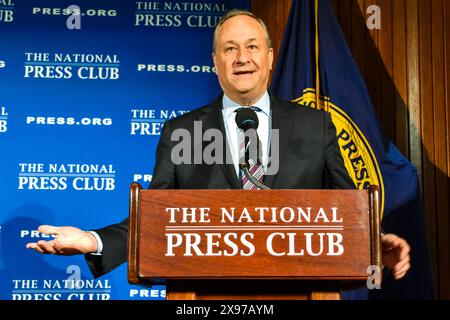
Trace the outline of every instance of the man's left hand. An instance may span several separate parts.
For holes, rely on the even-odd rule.
[[[382,244],[382,256],[383,264],[387,267],[392,270],[393,275],[396,280],[403,278],[411,266],[410,263],[410,247],[407,242],[403,239],[394,234],[383,234],[381,238]]]

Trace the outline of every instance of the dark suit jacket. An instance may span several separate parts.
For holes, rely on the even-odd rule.
[[[271,96],[272,129],[279,129],[280,139],[279,153],[280,157],[280,165],[277,175],[265,176],[264,183],[269,187],[275,189],[352,189],[356,187],[347,172],[338,146],[335,128],[328,113],[280,100]],[[194,121],[202,121],[202,131],[212,128],[219,129],[223,134],[224,152],[229,152],[226,143],[226,136],[222,114],[222,94],[213,103],[168,121],[164,126],[156,152],[156,163],[150,188],[179,189],[241,189],[241,183],[232,164],[186,164],[174,165],[171,160],[171,149],[177,142],[170,141],[171,133],[176,129],[187,129],[192,135],[194,131]],[[101,238],[104,245],[102,256],[85,255],[90,268],[96,278],[110,271],[127,260],[127,242],[128,218],[119,223],[96,231]]]

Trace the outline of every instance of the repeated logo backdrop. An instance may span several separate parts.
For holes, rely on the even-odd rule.
[[[27,300],[54,300],[165,299],[165,288],[163,284],[150,287],[128,285],[125,265],[98,279],[93,278],[82,256],[63,257],[39,254],[25,248],[25,243],[47,238],[36,230],[40,224],[71,225],[90,230],[121,221],[128,213],[128,192],[130,183],[136,181],[147,187],[152,177],[155,150],[164,121],[206,104],[217,96],[220,90],[211,58],[213,29],[224,12],[233,8],[250,8],[250,0],[179,1],[83,0],[31,0],[0,0],[0,299]]]

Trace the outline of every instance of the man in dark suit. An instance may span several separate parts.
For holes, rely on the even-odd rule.
[[[301,107],[296,104],[279,100],[266,92],[273,61],[273,50],[268,31],[263,21],[249,12],[234,10],[225,15],[215,28],[213,58],[219,80],[223,93],[213,103],[166,122],[156,151],[156,163],[151,188],[184,189],[230,189],[251,188],[256,187],[248,182],[243,183],[243,176],[238,166],[240,147],[235,119],[236,111],[242,108],[251,107],[257,110],[257,116],[260,124],[257,130],[261,142],[262,154],[262,167],[267,170],[271,150],[270,139],[272,130],[279,130],[279,170],[274,174],[264,176],[263,181],[268,187],[276,189],[314,189],[329,188],[350,189],[355,187],[347,172],[337,143],[336,130],[328,113],[308,108]],[[57,236],[55,240],[31,243],[26,246],[40,252],[66,255],[75,254],[84,254],[94,275],[101,276],[126,261],[128,222],[126,218],[122,223],[87,232],[71,227],[40,226],[39,231],[46,234],[53,234]],[[201,123],[203,132],[209,129],[216,129],[221,133],[224,148],[223,153],[233,159],[232,163],[187,163],[175,164],[172,152],[175,145],[172,134],[178,129],[193,133],[195,124]],[[382,236],[383,252],[383,263],[392,270],[396,278],[402,278],[409,268],[409,247],[405,240],[391,234]],[[200,151],[205,145],[202,140]],[[199,149],[191,145],[193,151]]]

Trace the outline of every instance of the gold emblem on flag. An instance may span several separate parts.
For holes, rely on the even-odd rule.
[[[349,116],[340,108],[332,103],[329,97],[320,96],[317,100],[315,88],[309,88],[304,90],[302,96],[291,101],[307,107],[311,107],[317,109],[324,110],[330,113],[333,122],[336,127],[339,147],[344,160],[345,166],[348,172],[358,189],[364,189],[371,185],[376,185],[380,188],[381,202],[381,217],[383,216],[385,199],[384,185],[380,169],[372,148],[359,128]]]

